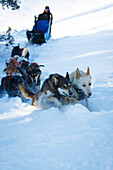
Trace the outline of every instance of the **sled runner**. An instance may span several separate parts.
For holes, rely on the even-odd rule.
[[[44,43],[48,41],[50,37],[51,24],[51,20],[36,20],[36,17],[35,19],[35,24],[32,31],[27,30],[26,34],[27,34],[28,41],[32,43],[40,44]]]

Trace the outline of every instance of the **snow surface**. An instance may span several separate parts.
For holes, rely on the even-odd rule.
[[[46,110],[42,110],[38,107],[31,106],[31,100],[24,104],[19,97],[9,99],[7,95],[0,99],[0,170],[81,170],[113,170],[113,16],[113,0],[106,1],[104,0],[82,0],[76,1],[72,0],[68,1],[43,1],[35,1],[27,0],[27,4],[22,1],[22,9],[15,14],[19,22],[12,15],[13,12],[6,10],[5,12],[0,9],[0,15],[5,13],[4,19],[7,15],[10,16],[7,24],[3,22],[3,16],[1,22],[1,32],[3,32],[10,22],[14,29],[19,30],[11,32],[13,33],[15,40],[15,46],[19,43],[22,48],[27,47],[30,53],[30,62],[37,62],[46,66],[42,70],[42,74],[41,78],[42,82],[52,73],[58,73],[64,76],[68,70],[69,74],[77,68],[77,67],[86,72],[88,66],[90,67],[92,79],[92,95],[90,99],[93,111],[89,112],[86,107],[80,104],[70,105],[66,106],[61,109],[55,108],[53,107]],[[36,13],[36,11],[42,12],[45,5],[49,4],[54,17],[54,22],[52,26],[52,38],[46,43],[41,46],[28,44],[26,36],[26,29],[32,28],[33,22],[33,17]],[[1,71],[0,80],[4,75],[3,70],[5,66],[5,60],[10,57],[11,53],[12,47],[7,48],[0,42],[0,61],[1,65],[0,70]],[[30,17],[28,22],[29,15]]]

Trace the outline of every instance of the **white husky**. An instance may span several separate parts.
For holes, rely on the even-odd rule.
[[[82,71],[80,71],[77,67],[76,71],[73,72],[69,75],[72,86],[72,90],[73,94],[72,95],[72,100],[75,104],[78,101],[85,99],[87,107],[91,112],[91,107],[89,101],[89,97],[92,95],[91,90],[91,79],[90,70],[88,66],[87,71],[86,73]]]

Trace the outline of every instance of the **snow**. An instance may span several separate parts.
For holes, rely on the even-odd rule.
[[[3,170],[32,170],[82,170],[113,170],[113,22],[112,18],[113,14],[113,1],[97,0],[93,1],[85,0],[73,1],[75,0],[65,1],[48,1],[49,4],[54,17],[54,22],[52,26],[52,38],[46,43],[41,46],[28,44],[26,36],[26,29],[32,28],[33,22],[33,17],[36,13],[36,11],[42,12],[44,7],[47,3],[43,0],[38,7],[38,2],[29,0],[26,5],[22,0],[22,9],[15,14],[19,22],[17,23],[11,11],[6,10],[4,18],[8,15],[12,15],[8,22],[12,19],[13,30],[12,34],[14,35],[16,46],[19,42],[22,48],[26,46],[30,53],[30,62],[34,61],[46,66],[42,68],[42,74],[41,78],[42,82],[52,73],[58,73],[64,76],[68,70],[69,73],[74,72],[77,67],[86,72],[88,65],[90,69],[92,78],[92,95],[90,99],[92,107],[92,112],[89,112],[85,105],[78,104],[65,106],[60,109],[52,107],[43,111],[38,105],[37,107],[31,106],[31,100],[24,104],[19,97],[9,99],[7,95],[0,99],[0,169]],[[0,80],[5,74],[3,71],[6,59],[10,57],[11,53],[12,47],[7,48],[0,42],[0,61],[1,65],[0,70],[1,71]],[[0,27],[3,32],[9,25],[5,23],[6,28],[3,21]],[[0,14],[5,12],[0,10]],[[20,24],[21,18],[23,22]],[[15,29],[18,30],[16,33]],[[29,15],[30,17],[28,22]]]

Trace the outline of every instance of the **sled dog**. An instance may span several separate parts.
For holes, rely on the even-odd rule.
[[[67,72],[66,77],[64,77],[58,74],[51,74],[44,82],[41,89],[39,90],[37,94],[30,93],[32,92],[30,91],[21,84],[19,84],[19,88],[21,92],[25,98],[29,98],[32,99],[32,105],[34,105],[35,101],[40,98],[40,96],[44,95],[48,102],[49,100],[50,104],[52,102],[54,106],[61,107],[63,105],[69,104],[68,103],[72,94],[71,89],[70,91],[71,85],[69,78],[69,74]]]
[[[13,48],[12,50],[11,57],[13,57],[14,59],[15,55],[21,56],[19,57],[24,57],[28,59],[29,59],[29,55],[30,55],[27,49],[28,48],[20,48],[19,45],[14,47]]]
[[[90,70],[88,66],[86,74],[85,72],[79,70],[78,68],[73,72],[69,75],[72,86],[72,93],[73,91],[72,97],[72,101],[76,103],[78,101],[85,99],[87,108],[90,110],[91,110],[91,107],[89,102],[89,98],[92,94],[91,89],[91,79]]]
[[[18,85],[20,82],[23,83],[23,77],[18,75],[14,75],[16,76],[7,76],[2,78],[0,88],[0,97],[2,97],[7,93],[9,97],[14,97],[18,96],[22,98],[20,99],[23,99],[23,97],[18,87]]]
[[[24,84],[25,88],[29,90],[33,93],[35,93],[40,90],[40,86],[41,82],[40,77],[42,73],[40,69],[29,69],[31,70],[27,69],[29,70],[26,69],[26,73],[25,74],[21,68],[18,68],[19,72],[20,72],[24,79]]]
[[[8,64],[7,68],[6,68],[2,71],[6,72],[7,77],[9,74],[11,76],[16,74],[17,72],[18,74],[18,70],[17,67],[20,67],[20,64],[17,60],[13,59],[11,60],[10,61]]]

